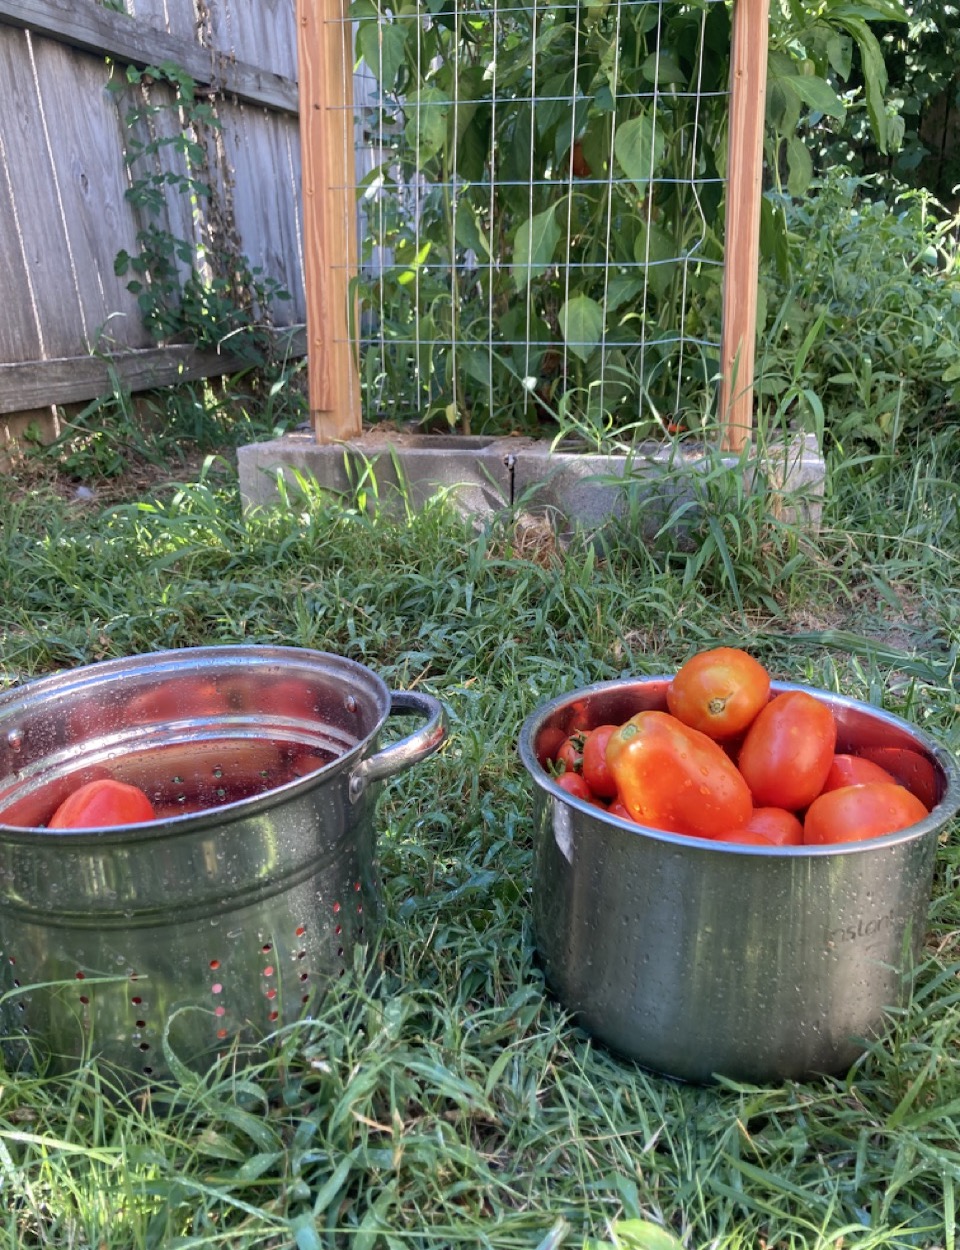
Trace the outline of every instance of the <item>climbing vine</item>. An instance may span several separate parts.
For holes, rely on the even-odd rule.
[[[241,251],[233,220],[230,180],[219,142],[221,128],[214,92],[201,90],[191,76],[174,63],[165,62],[142,69],[131,66],[111,80],[110,89],[125,102],[133,88],[135,103],[124,111],[125,159],[129,181],[126,198],[136,209],[139,223],[136,252],[120,251],[115,258],[115,273],[129,278],[127,289],[136,296],[143,320],[158,343],[190,343],[201,349],[226,348],[231,355],[253,366],[267,365],[272,350],[271,302],[291,298],[281,284],[252,265]],[[189,231],[170,228],[178,215]],[[184,211],[175,212],[178,200]]]

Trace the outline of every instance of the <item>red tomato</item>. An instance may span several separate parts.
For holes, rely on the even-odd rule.
[[[769,700],[770,678],[764,667],[750,655],[736,648],[721,647],[698,653],[682,665],[667,687],[666,697],[669,711],[686,724],[718,740],[731,738],[746,729]]]
[[[567,737],[557,752],[555,761],[558,765],[562,764],[565,772],[569,773],[581,771],[583,758],[583,735],[577,732]]]
[[[611,799],[617,796],[617,785],[606,761],[606,748],[612,734],[617,730],[618,726],[611,724],[599,726],[590,732],[584,740],[582,754],[582,774],[593,795],[603,798]]]
[[[894,782],[895,778],[885,769],[869,760],[859,756],[841,753],[835,754],[823,788],[823,792],[841,788],[846,786],[876,782]]]
[[[800,845],[803,841],[803,826],[795,814],[783,808],[766,806],[755,808],[751,816],[744,827],[745,832],[756,833],[772,844],[781,846],[788,845]]]
[[[575,177],[584,178],[589,178],[591,175],[591,168],[584,155],[581,142],[579,140],[575,142],[571,151],[571,171]]]
[[[896,783],[876,782],[849,786],[826,792],[812,802],[804,819],[804,839],[807,844],[821,844],[854,841],[878,837],[909,827],[928,815],[927,807],[904,787]]]
[[[758,832],[744,826],[743,828],[729,832],[711,840],[720,843],[736,843],[749,845],[774,846],[773,842]]]
[[[556,727],[545,728],[539,735],[536,744],[537,757],[542,767],[549,770],[548,766],[555,761],[558,752],[566,740],[567,734],[562,730]]]
[[[758,806],[775,806],[797,811],[807,806],[820,794],[833,760],[837,734],[835,718],[829,706],[804,691],[788,691],[778,695],[761,710],[748,731],[738,758],[738,766],[749,787]]]
[[[888,747],[859,747],[859,754],[882,767],[914,794],[931,810],[940,798],[937,774],[932,762],[928,757],[913,749],[892,746]]]
[[[593,796],[583,777],[577,772],[567,771],[554,778],[555,783],[574,797],[582,799],[589,802],[593,800]]]
[[[607,748],[607,763],[616,782],[619,795],[634,821],[663,830],[710,838],[744,825],[753,808],[750,792],[741,774],[716,742],[667,713],[653,710],[638,713],[611,735]]]
[[[140,823],[155,819],[155,812],[147,795],[137,787],[105,777],[86,783],[70,794],[58,807],[48,823],[48,828],[99,828]]]

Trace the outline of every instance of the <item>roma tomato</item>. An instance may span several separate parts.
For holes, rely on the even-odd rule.
[[[665,831],[710,838],[744,825],[753,807],[747,784],[723,750],[712,739],[664,712],[652,710],[638,713],[612,734],[607,745],[607,761],[620,797],[631,817],[638,822]]]
[[[617,796],[617,785],[606,761],[606,750],[610,737],[617,730],[618,726],[611,724],[599,726],[592,730],[584,740],[582,754],[582,775],[593,794],[601,798],[612,799]]]
[[[774,806],[794,810],[805,808],[820,794],[833,760],[837,734],[835,718],[829,706],[804,691],[788,691],[778,695],[763,708],[748,730],[738,757],[738,766],[758,806]]]
[[[48,823],[48,828],[99,828],[140,823],[155,819],[154,809],[147,795],[138,787],[109,778],[92,780],[81,786],[67,797],[56,810]]]
[[[799,845],[803,843],[803,825],[794,813],[782,808],[766,806],[755,808],[744,828],[744,832],[755,833],[774,845]]]
[[[820,844],[855,841],[878,837],[906,828],[922,820],[928,813],[926,806],[908,790],[897,783],[874,782],[844,787],[826,792],[812,802],[804,819],[804,839],[807,844]]]
[[[736,648],[721,647],[697,653],[682,665],[667,687],[666,697],[669,711],[684,723],[717,740],[732,738],[747,728],[769,699],[770,678],[764,667],[746,652]]]
[[[838,789],[846,786],[876,782],[894,782],[895,778],[887,770],[867,759],[851,754],[840,753],[835,755],[823,787],[823,792]]]

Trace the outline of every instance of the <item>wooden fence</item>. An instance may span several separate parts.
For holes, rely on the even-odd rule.
[[[169,64],[191,76],[219,122],[201,136],[211,195],[198,200],[170,188],[150,219],[160,232],[193,248],[226,243],[273,289],[282,288],[291,298],[268,300],[267,318],[276,329],[302,330],[293,350],[304,351],[302,328],[306,315],[300,201],[301,163],[298,118],[296,0],[125,0],[126,8],[93,0],[0,0],[0,288],[5,298],[0,320],[0,440],[57,405],[81,402],[109,392],[114,376],[134,390],[228,372],[234,364],[228,350],[200,352],[187,346],[156,347],[127,284],[132,276],[115,274],[115,258],[123,250],[136,255],[145,212],[126,197],[134,176],[125,159],[131,139],[130,107],[150,102],[160,107],[142,126],[180,130],[175,116],[169,117],[172,93],[161,81],[111,92],[108,82],[123,80],[127,68]]]

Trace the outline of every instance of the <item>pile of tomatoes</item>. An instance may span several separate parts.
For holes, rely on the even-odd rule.
[[[883,766],[860,755],[837,752],[837,726],[830,705],[801,689],[772,694],[769,673],[756,659],[738,648],[720,647],[698,653],[681,667],[666,688],[667,710],[643,710],[621,725],[606,724],[567,736],[551,756],[555,782],[571,795],[601,807],[612,815],[660,830],[717,841],[780,846],[845,842],[873,838],[908,827],[928,816],[928,807]]]

